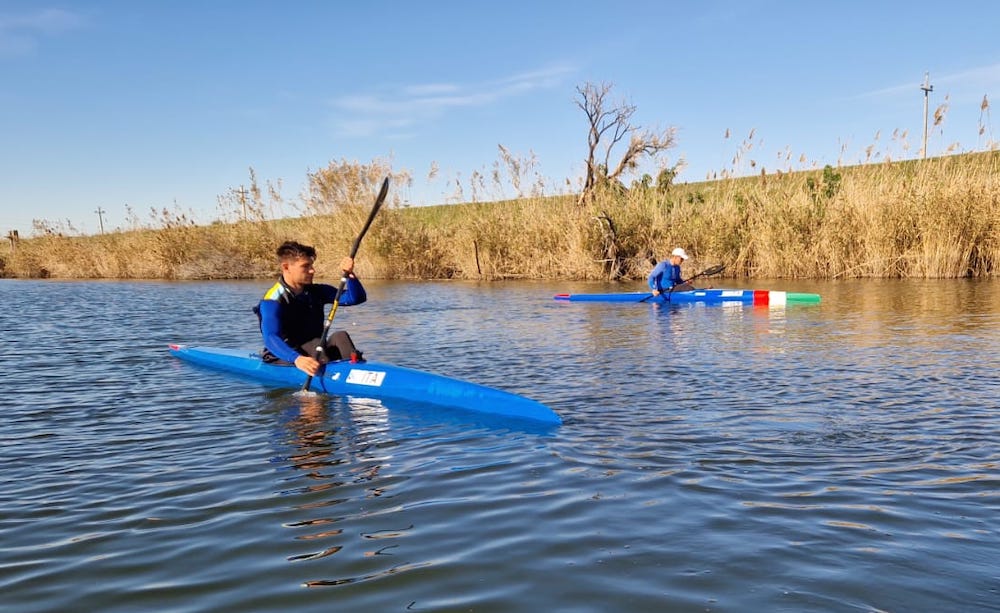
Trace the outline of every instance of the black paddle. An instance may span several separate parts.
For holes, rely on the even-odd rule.
[[[331,309],[325,320],[320,342],[316,349],[316,359],[320,358],[324,350],[332,323],[339,305],[340,298],[348,281],[347,275],[343,273]],[[352,259],[356,256],[361,241],[371,225],[376,214],[382,205],[387,195],[389,184],[389,179],[387,176],[384,180],[371,212],[365,224],[353,243],[350,255]],[[300,393],[307,391],[311,383],[313,376],[309,375],[305,381]]]
[[[709,276],[720,273],[727,267],[724,263],[705,270],[685,280],[682,280],[682,283],[687,283],[701,276]],[[674,292],[674,286],[672,286],[667,294],[667,298],[665,300],[669,302],[669,296]],[[643,302],[655,296],[651,293],[650,295],[640,300],[639,302]]]

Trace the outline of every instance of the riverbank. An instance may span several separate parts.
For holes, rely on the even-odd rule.
[[[755,278],[934,278],[993,277],[1000,274],[1000,151],[909,161],[785,173],[677,185],[607,189],[583,206],[571,195],[496,202],[410,208],[388,207],[379,213],[358,255],[358,272],[367,279],[485,279],[635,280],[647,276],[654,260],[663,258],[674,246],[683,246],[693,257],[684,265],[688,274],[724,262],[727,276]],[[0,253],[3,276],[23,278],[110,279],[246,279],[271,277],[275,269],[273,250],[282,240],[293,239],[315,245],[320,254],[319,268],[347,253],[372,204],[368,201],[331,214],[266,221],[193,225],[182,215],[167,215],[149,227],[94,236],[71,236],[54,231],[8,243]]]

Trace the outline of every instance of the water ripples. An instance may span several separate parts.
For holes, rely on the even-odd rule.
[[[409,404],[357,398],[300,397],[174,362],[164,351],[170,341],[256,348],[260,338],[249,310],[261,288],[255,283],[17,283],[0,285],[43,310],[42,318],[3,312],[0,326],[12,349],[1,356],[5,412],[0,452],[5,482],[0,495],[0,605],[18,611],[84,610],[526,610],[995,610],[999,590],[1000,430],[995,418],[1000,388],[1000,290],[966,285],[964,298],[929,292],[926,284],[839,283],[799,289],[824,294],[824,304],[797,310],[557,304],[544,284],[370,284],[371,304],[338,312],[337,321],[371,357],[516,391],[551,404],[565,419],[556,429]]]

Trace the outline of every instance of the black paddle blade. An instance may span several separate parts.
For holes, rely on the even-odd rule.
[[[702,272],[699,276],[709,276],[717,274],[721,272],[726,268],[726,264],[721,264],[714,267],[712,267]]]
[[[712,267],[694,275],[686,279],[685,282],[689,282],[697,278],[704,276],[710,276],[718,273],[725,269],[726,265],[725,264],[721,264],[716,266]]]

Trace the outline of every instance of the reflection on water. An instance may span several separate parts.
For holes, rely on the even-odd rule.
[[[338,312],[337,319],[370,357],[520,392],[550,405],[565,419],[561,427],[536,427],[410,403],[293,394],[175,362],[164,349],[171,342],[256,348],[260,333],[249,309],[262,290],[257,283],[81,283],[0,281],[3,304],[35,304],[36,313],[0,308],[0,327],[10,350],[0,354],[5,412],[0,450],[6,484],[0,494],[0,605],[9,610],[588,610],[993,611],[1000,595],[1000,430],[996,418],[1000,388],[1000,283],[961,281],[773,281],[767,288],[820,293],[823,303],[772,308],[736,306],[584,304],[555,302],[554,292],[637,290],[610,284],[369,283],[370,303]]]
[[[348,398],[341,401],[320,395],[295,395],[295,404],[285,411],[288,439],[283,442],[290,453],[280,459],[294,470],[303,472],[284,479],[296,485],[279,493],[295,502],[290,506],[301,518],[283,524],[296,532],[295,541],[306,541],[311,550],[287,556],[290,562],[314,561],[339,553],[346,547],[357,548],[360,544],[351,542],[355,537],[340,526],[353,511],[335,508],[343,503],[353,506],[359,496],[361,500],[382,496],[389,485],[379,485],[379,474],[391,457],[378,443],[379,438],[386,432],[388,420],[385,409],[378,400]],[[361,540],[399,538],[406,530],[380,530],[373,533],[360,533]],[[357,582],[359,577],[313,580],[304,581],[306,586],[335,585]],[[364,550],[362,557],[385,555],[396,545],[386,544],[375,550]],[[280,401],[282,392],[274,392],[274,396]],[[329,515],[340,511],[347,515]],[[305,478],[305,485],[297,485]]]

